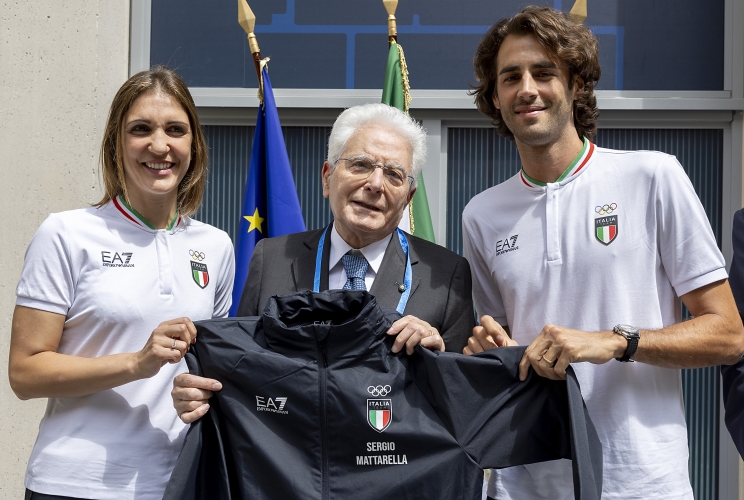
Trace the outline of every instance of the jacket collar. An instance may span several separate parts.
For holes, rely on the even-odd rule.
[[[394,235],[390,240],[381,264],[370,291],[377,299],[382,307],[391,308],[397,308],[402,291],[398,288],[403,282],[406,264],[406,258],[398,237]],[[409,296],[409,303],[420,282],[417,273],[416,265],[419,260],[412,243],[413,236],[407,235],[409,246],[409,252],[412,268],[412,275],[411,292]]]
[[[315,260],[318,244],[321,236],[327,228],[307,232],[303,242],[304,247],[302,251],[294,260],[292,264],[292,268],[296,291],[313,289],[313,284],[315,268]],[[329,281],[328,274],[328,264],[330,256],[330,245],[326,245],[323,252],[322,261],[320,288],[322,290],[327,290]],[[328,233],[325,240],[329,239]]]
[[[342,359],[350,359],[369,356],[370,352],[394,339],[385,335],[392,322],[400,316],[394,311],[384,312],[373,295],[364,291],[332,290],[315,293],[308,290],[296,293],[271,297],[261,318],[266,347],[275,352],[291,357],[324,360],[329,364]],[[387,345],[381,352],[386,353],[390,349]]]

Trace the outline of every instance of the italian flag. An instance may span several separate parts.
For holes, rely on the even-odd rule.
[[[202,288],[206,287],[208,283],[209,279],[208,274],[209,273],[197,270],[193,270],[193,275],[194,279],[198,285]]]
[[[385,74],[382,97],[382,103],[387,104],[408,113],[408,105],[410,101],[410,89],[408,79],[408,72],[402,47],[395,42],[390,45]],[[410,233],[427,240],[436,243],[423,176],[420,172],[417,179],[417,189],[411,202],[404,213],[403,220],[408,216],[410,221]],[[408,225],[402,221],[398,226],[405,230],[409,229]]]
[[[610,243],[614,238],[616,234],[617,230],[617,226],[613,225],[609,226],[605,226],[596,228],[597,238],[606,244]]]
[[[388,424],[390,419],[390,410],[369,410],[369,421],[372,426],[376,429],[380,431],[385,428]]]

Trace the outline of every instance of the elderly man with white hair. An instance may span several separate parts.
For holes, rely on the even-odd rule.
[[[398,310],[404,316],[392,325],[388,333],[397,336],[392,348],[395,353],[405,348],[409,355],[417,343],[431,349],[461,352],[474,328],[470,268],[465,259],[444,248],[406,233],[397,228],[405,208],[416,190],[416,179],[426,159],[425,132],[416,122],[399,110],[383,104],[368,104],[347,109],[337,119],[329,136],[328,156],[322,168],[323,196],[329,199],[334,220],[326,228],[261,240],[255,248],[238,311],[238,316],[254,316],[261,313],[269,297],[301,290],[351,289],[368,291],[376,297],[381,306]],[[190,423],[204,415],[209,409],[208,401],[213,391],[221,389],[221,384],[215,380],[182,374],[175,379],[172,394],[175,408],[184,422]]]

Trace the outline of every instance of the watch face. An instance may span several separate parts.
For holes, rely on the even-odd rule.
[[[638,328],[628,325],[618,324],[614,329],[615,332],[627,338],[640,338],[640,333]]]

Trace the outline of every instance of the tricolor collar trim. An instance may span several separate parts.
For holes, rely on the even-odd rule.
[[[153,226],[140,214],[124,200],[120,195],[112,199],[114,206],[121,212],[123,216],[139,226],[144,226],[152,230],[158,230]],[[169,231],[181,222],[181,217],[177,212],[173,218],[165,229]]]
[[[584,145],[581,151],[574,160],[555,182],[557,183],[577,174],[581,171],[590,159],[595,148],[594,144],[584,137]],[[547,185],[546,183],[533,179],[527,175],[523,168],[520,171],[520,177],[523,183],[528,187],[532,188],[539,187],[543,187]]]

